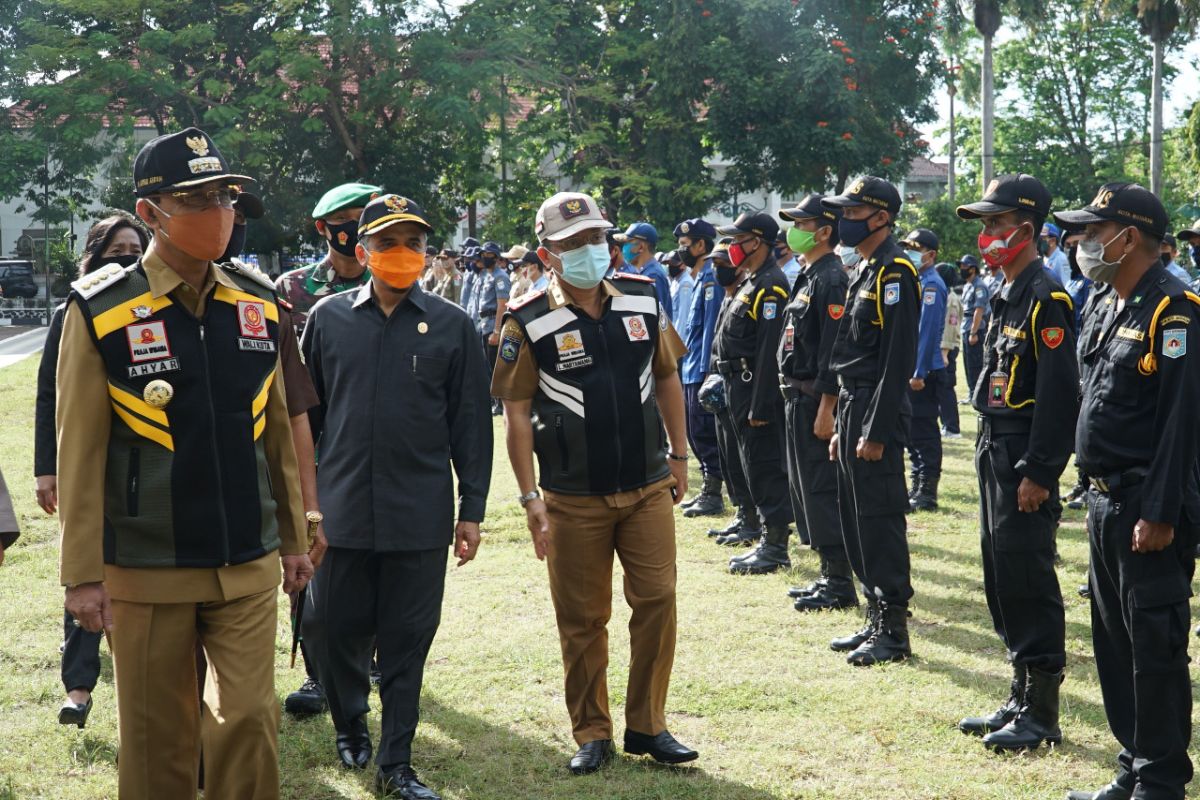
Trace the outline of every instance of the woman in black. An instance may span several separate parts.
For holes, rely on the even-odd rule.
[[[38,372],[35,418],[34,467],[38,505],[49,515],[57,511],[57,448],[55,426],[56,394],[56,371],[65,305],[60,305],[52,316]],[[90,633],[76,626],[70,614],[64,612],[64,642],[62,654],[62,678],[67,697],[59,712],[59,723],[84,727],[92,705],[91,694],[100,672],[99,649],[100,633]],[[119,213],[97,222],[88,232],[79,268],[81,276],[103,265],[115,263],[127,266],[136,262],[148,244],[148,235],[131,215]]]

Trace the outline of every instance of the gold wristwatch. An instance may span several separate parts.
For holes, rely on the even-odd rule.
[[[308,546],[310,551],[314,545],[318,528],[323,521],[324,517],[322,513],[318,511],[308,511],[305,515],[307,523],[307,534]]]

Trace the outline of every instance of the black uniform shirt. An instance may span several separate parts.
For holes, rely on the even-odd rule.
[[[311,309],[301,344],[321,405],[314,432],[321,457],[317,482],[330,546],[381,551],[412,551],[448,546],[454,537],[452,464],[458,480],[458,520],[478,522],[483,520],[492,467],[493,441],[487,371],[475,327],[462,308],[415,285],[388,317],[376,306],[370,281],[359,290],[328,296]]]
[[[1071,435],[1078,412],[1078,364],[1076,358],[1073,309],[1070,298],[1037,260],[1031,262],[1013,281],[1005,283],[992,299],[992,318],[985,338],[982,368],[972,400],[976,410],[990,418],[1027,421],[1030,425],[1029,446],[1016,465],[1017,472],[1045,489],[1054,486],[1070,458],[1074,443]],[[994,405],[989,402],[993,391],[998,392]]]
[[[886,444],[895,436],[900,413],[909,408],[908,391],[916,360],[921,291],[917,270],[890,236],[883,242],[850,280],[843,317],[840,321],[831,359],[831,368],[842,380],[875,385],[862,425],[862,435],[866,440]]]
[[[812,380],[814,390],[820,394],[838,394],[837,378],[829,365],[839,323],[845,311],[846,294],[849,280],[837,255],[829,253],[803,269],[796,280],[791,299],[784,311],[784,324],[777,351],[779,370],[783,376],[798,380]]]
[[[1109,307],[1119,299],[1110,284],[1094,283],[1081,312],[1077,352],[1080,363],[1081,383],[1086,379],[1086,366],[1083,362],[1083,352],[1098,342],[1102,331],[1104,319]]]
[[[783,325],[783,311],[789,295],[786,276],[770,253],[757,271],[745,277],[719,316],[714,341],[714,351],[718,361],[746,360],[753,375],[749,417],[759,420],[774,420],[777,415],[776,407],[781,401],[778,385],[778,367],[775,352]]]
[[[1087,475],[1106,479],[1132,469],[1146,469],[1140,517],[1150,521],[1176,524],[1183,504],[1194,514],[1200,505],[1194,478],[1197,443],[1196,409],[1200,408],[1200,360],[1195,350],[1200,329],[1200,297],[1188,292],[1186,286],[1157,263],[1141,278],[1122,308],[1119,301],[1101,306],[1100,337],[1083,350],[1086,378],[1076,432],[1079,464]]]

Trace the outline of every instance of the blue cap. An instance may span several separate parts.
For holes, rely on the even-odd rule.
[[[717,235],[715,227],[711,223],[699,218],[693,218],[684,221],[675,226],[673,233],[674,238],[678,239],[685,236],[694,239],[702,239],[715,240]]]
[[[1048,222],[1043,225],[1041,232],[1041,237],[1052,237],[1057,239],[1061,238],[1061,230],[1057,225]]]
[[[619,234],[613,237],[618,242],[626,242],[632,239],[639,239],[647,242],[652,246],[656,245],[658,241],[658,233],[654,226],[646,222],[636,222],[628,227],[624,234]]]
[[[480,254],[489,253],[499,256],[503,252],[499,244],[493,241],[488,241],[484,243],[480,249]]]
[[[480,248],[473,246],[468,246],[463,249],[462,255],[466,259],[472,259],[478,257]]]

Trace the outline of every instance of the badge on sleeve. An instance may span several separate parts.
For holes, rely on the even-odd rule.
[[[1186,339],[1187,329],[1172,329],[1163,331],[1163,356],[1174,359],[1186,355],[1187,350]]]
[[[670,320],[661,303],[658,303],[658,311],[659,327],[661,331],[665,332],[670,322]]]
[[[936,290],[931,290],[926,292],[925,293],[923,299],[924,305],[933,305],[936,300]]]
[[[520,340],[505,335],[502,339],[498,355],[503,360],[510,363],[514,362],[517,358],[520,346]]]
[[[647,341],[649,336],[645,324],[643,315],[638,314],[624,318],[623,322],[627,332],[628,338],[632,341]]]
[[[777,305],[775,301],[765,301],[762,306],[763,318],[766,320],[771,320],[775,318],[777,314]]]
[[[883,303],[886,305],[894,305],[898,303],[900,298],[900,287],[899,283],[891,283],[884,286],[884,294]]]
[[[1064,329],[1059,327],[1044,328],[1041,332],[1041,338],[1044,344],[1051,350],[1055,349],[1061,344],[1064,339]]]
[[[840,320],[844,314],[845,306],[840,304],[830,304],[827,308],[828,315],[835,320]]]
[[[708,285],[705,287],[704,298],[705,301],[710,301],[714,298],[715,288],[713,285]]]

